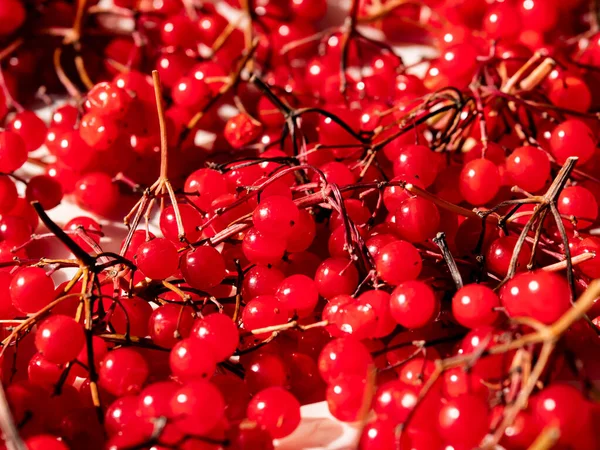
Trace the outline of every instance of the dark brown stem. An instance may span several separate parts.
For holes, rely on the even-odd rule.
[[[439,247],[443,257],[447,265],[453,280],[458,290],[463,287],[463,281],[459,270],[446,242],[445,233],[439,232],[433,240],[435,244]]]

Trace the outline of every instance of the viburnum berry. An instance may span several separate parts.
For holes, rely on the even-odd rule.
[[[366,384],[366,377],[349,374],[331,382],[328,386],[326,393],[326,399],[330,413],[337,419],[344,422],[353,422],[359,419],[360,415],[365,409],[365,402],[367,385]]]
[[[257,422],[259,426],[264,427],[270,434],[274,438],[282,438],[292,433],[298,426],[300,422],[300,404],[294,396],[284,389],[279,387],[272,387],[262,390],[254,396],[248,406],[247,414],[249,419]]]
[[[439,211],[435,204],[428,200],[418,197],[413,197],[405,200],[399,205],[394,214],[394,219],[391,221],[396,225],[397,231],[400,237],[405,240],[412,243],[418,243],[434,237],[439,230],[440,222],[440,216]]]
[[[202,215],[196,209],[189,205],[184,203],[180,203],[176,206],[183,225],[183,231],[187,240],[192,243],[196,242],[201,237],[202,232],[197,230],[197,227],[201,225],[203,221]],[[174,206],[170,205],[161,212],[160,217],[159,225],[164,237],[177,244],[180,240],[179,231],[177,223],[177,215]]]
[[[531,146],[516,148],[506,160],[506,168],[513,182],[521,188],[529,192],[536,192],[540,190],[545,186],[550,174],[550,162],[544,151]]]
[[[10,289],[10,295],[14,306],[20,311],[27,313],[34,313],[48,304],[54,299],[54,284],[51,278],[47,276],[43,269],[36,267],[27,267],[19,270],[15,275],[11,282]]]
[[[353,337],[343,337],[331,341],[323,347],[318,359],[318,365],[321,376],[328,384],[341,377],[342,378],[348,375],[355,375],[363,378],[367,376],[367,372],[373,364],[373,359],[365,346],[358,340]]]
[[[440,308],[439,300],[436,297],[432,289],[424,282],[415,280],[410,280],[401,283],[395,288],[390,297],[390,312],[395,321],[406,328],[420,328],[432,322],[438,315]]]
[[[598,204],[593,194],[586,188],[577,185],[564,188],[561,192],[557,202],[558,211],[562,214],[568,216],[573,216],[577,222],[576,228],[583,229],[590,227],[597,218],[598,214]],[[573,227],[570,222],[565,221],[565,225],[568,229]]]
[[[400,178],[404,175],[418,179],[426,188],[434,182],[438,172],[438,164],[434,153],[427,147],[420,145],[409,145],[402,149],[394,162],[394,175]]]
[[[63,190],[60,183],[47,175],[39,175],[31,178],[28,183],[25,194],[26,198],[30,201],[38,201],[46,211],[52,209],[60,204],[63,197]]]
[[[173,347],[170,353],[170,365],[173,375],[182,381],[192,380],[211,377],[216,367],[216,359],[211,348],[199,340],[191,338],[187,338],[180,341]]]
[[[317,304],[319,297],[317,286],[314,280],[302,274],[297,274],[286,278],[280,283],[275,295],[288,311],[297,311],[301,317],[309,315],[313,310]]]
[[[260,134],[262,130],[261,124],[246,113],[241,113],[227,120],[223,134],[228,143],[234,148],[237,149],[241,148],[255,140]]]
[[[500,187],[500,176],[497,168],[494,163],[486,159],[476,159],[464,165],[460,176],[459,185],[460,191],[464,199],[469,203],[475,206],[479,206],[484,205],[493,199],[497,193]]]
[[[452,312],[455,319],[462,325],[468,328],[474,328],[481,325],[492,325],[497,319],[499,315],[497,310],[500,306],[500,300],[494,291],[488,287],[481,284],[468,284],[457,291],[452,300]]]
[[[512,317],[531,317],[545,324],[551,324],[571,307],[571,292],[565,279],[557,274],[540,270],[538,271],[518,274],[503,286],[500,292],[500,299],[508,315]]]
[[[189,285],[198,289],[205,290],[218,285],[225,278],[226,272],[225,262],[223,256],[214,248],[210,246],[200,246],[187,252],[181,257],[181,272],[185,280]]]
[[[231,318],[224,314],[213,313],[197,320],[194,324],[191,333],[191,338],[199,340],[206,346],[210,347],[213,354],[217,361],[223,361],[233,355],[239,343],[239,333],[236,325]]]
[[[127,394],[136,394],[141,390],[148,377],[149,373],[148,364],[142,355],[134,349],[126,348],[118,348],[120,349],[110,351],[101,362],[98,376],[99,386],[115,396],[121,396]]]
[[[49,361],[58,364],[64,364],[76,358],[84,345],[84,336],[82,326],[76,322],[73,318],[61,315],[53,315],[42,322],[38,327],[35,338],[36,349]]]
[[[243,253],[249,261],[256,264],[271,265],[277,265],[285,253],[286,243],[285,239],[276,235],[262,233],[257,228],[252,228],[247,231],[242,244]]]
[[[20,135],[12,131],[2,131],[0,134],[0,172],[10,173],[20,168],[27,161],[27,149],[24,141]]]
[[[590,160],[594,154],[596,146],[596,140],[592,131],[583,121],[576,119],[569,119],[559,124],[553,129],[550,139],[550,149],[559,164],[563,164],[568,158],[573,156],[579,158],[578,164],[583,164]]]
[[[136,264],[141,272],[146,276],[153,279],[163,279],[167,278],[175,273],[179,264],[179,256],[176,248],[170,241],[160,238],[155,238],[140,245],[137,250],[135,257]]]
[[[25,110],[24,111],[18,112],[7,125],[7,129],[19,135],[23,140],[28,153],[38,149],[44,142],[46,138],[47,129],[46,125],[34,112]]]
[[[85,106],[88,110],[101,116],[110,116],[116,119],[124,117],[132,100],[131,96],[120,85],[107,82],[102,82],[95,85],[87,94]]]
[[[270,196],[260,202],[254,211],[252,218],[253,224],[258,231],[266,235],[275,235],[285,239],[291,234],[299,217],[299,212],[297,207],[292,200],[281,196]]]
[[[465,394],[461,396],[450,400],[440,408],[438,419],[438,429],[441,435],[446,441],[455,445],[462,445],[468,447],[477,446],[486,433],[489,425],[488,412],[488,408],[485,401],[479,397],[469,394]]]
[[[289,314],[286,308],[275,296],[267,295],[260,295],[250,300],[244,309],[242,315],[242,320],[244,324],[244,328],[249,331],[270,326],[279,325],[287,323]]]
[[[328,258],[322,262],[318,268],[314,278],[319,294],[326,299],[330,299],[339,295],[353,293],[358,284],[358,273],[351,261],[341,258]]]
[[[164,304],[155,309],[150,316],[148,324],[148,333],[154,344],[166,348],[171,348],[182,339],[187,338],[190,334],[194,325],[195,315],[194,311],[191,307],[173,304]]]
[[[174,423],[178,429],[187,434],[201,436],[205,434],[215,427],[224,417],[225,405],[222,395],[216,387],[208,381],[202,380],[195,380],[186,383],[179,387],[173,394],[171,398],[170,407],[171,413],[174,418]]]
[[[114,184],[110,176],[106,174],[98,172],[90,172],[79,179],[76,184],[74,194],[77,204],[88,211],[104,216],[108,215],[113,212],[119,201],[119,193],[118,186]]]
[[[488,268],[491,272],[499,276],[503,277],[507,275],[512,257],[518,240],[516,236],[504,236],[496,239],[490,244],[486,252],[486,260]],[[515,267],[517,272],[526,270],[531,257],[531,249],[528,243],[524,242],[522,245],[517,258]]]
[[[411,244],[405,241],[397,240],[383,247],[376,261],[377,272],[384,281],[393,285],[397,285],[405,281],[416,279],[420,273],[422,268],[422,260],[417,249]]]
[[[5,214],[10,211],[15,205],[17,201],[18,195],[16,186],[9,176],[3,174],[0,178],[0,214]]]

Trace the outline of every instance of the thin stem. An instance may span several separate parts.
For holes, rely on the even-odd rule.
[[[459,270],[446,242],[445,233],[439,232],[433,240],[433,241],[440,249],[457,289],[461,289],[463,286],[463,281]]]
[[[159,122],[161,145],[160,179],[164,180],[168,179],[168,143],[164,109],[160,79],[158,71],[153,70],[152,75]]]

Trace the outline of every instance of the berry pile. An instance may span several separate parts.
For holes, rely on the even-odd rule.
[[[600,280],[600,175],[600,4],[593,0],[352,0],[342,25],[327,26],[327,0],[108,0],[1,0],[0,11],[0,213],[0,427],[7,450],[111,449],[268,450],[299,427],[301,405],[324,401],[336,420],[357,423],[359,450],[522,449],[594,450],[600,448]],[[407,66],[395,50],[398,43],[424,44],[437,55]],[[69,200],[91,213],[57,224],[46,212]],[[129,230],[123,239],[101,221],[121,219]],[[62,248],[37,257],[41,243],[59,242]],[[54,108],[49,124],[35,113],[44,105]],[[104,251],[110,241],[121,243],[116,252]],[[44,172],[30,177],[32,164]]]

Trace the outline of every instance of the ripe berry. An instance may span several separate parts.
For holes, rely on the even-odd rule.
[[[536,271],[517,275],[501,288],[500,297],[508,315],[512,317],[531,317],[545,324],[551,324],[571,307],[571,293],[566,280],[559,275],[544,271]]]
[[[440,215],[437,206],[430,201],[419,197],[414,197],[403,201],[395,212],[393,222],[396,226],[400,237],[409,242],[418,243],[434,237],[439,230],[440,222]]]
[[[550,162],[544,151],[530,146],[517,148],[506,160],[506,168],[513,182],[521,188],[529,192],[536,192],[540,190],[545,186],[550,174]]]
[[[598,237],[590,236],[580,241],[575,248],[574,255],[580,255],[588,253],[592,253],[596,255],[595,257],[578,265],[578,269],[588,276],[595,279],[600,277],[600,258],[597,257],[600,256],[600,240]]]
[[[297,274],[286,278],[280,283],[275,295],[288,311],[292,311],[296,310],[301,317],[305,317],[311,313],[317,304],[319,297],[319,293],[315,281],[305,275]]]
[[[367,401],[368,397],[366,394],[366,377],[348,374],[347,376],[337,379],[329,384],[326,393],[326,399],[330,413],[337,419],[344,422],[353,422],[359,419],[361,413],[368,409]]]
[[[486,204],[494,198],[500,187],[500,176],[497,168],[491,161],[484,159],[476,159],[464,165],[460,176],[459,185],[460,191],[464,199],[469,203],[475,206],[480,206]]]
[[[173,375],[182,381],[192,380],[210,377],[216,369],[216,359],[211,348],[199,340],[191,338],[187,338],[177,343],[170,352],[170,365]]]
[[[232,356],[238,346],[239,338],[239,333],[237,327],[231,318],[224,314],[215,313],[207,315],[201,319],[196,320],[191,332],[191,338],[199,340],[206,346],[210,348],[215,358],[218,362],[223,361]]]
[[[179,258],[176,247],[169,240],[158,238],[153,239],[144,243],[139,246],[135,256],[135,262],[141,272],[147,277],[158,280],[167,278],[175,273],[179,264]]]
[[[350,375],[354,375],[365,378],[369,369],[373,364],[373,359],[365,346],[359,341],[352,337],[346,337],[333,340],[326,344],[319,356],[318,363],[320,375],[328,384],[340,378]]]
[[[299,213],[298,209],[292,200],[281,196],[271,196],[261,201],[262,202],[255,208],[252,218],[253,224],[258,231],[266,235],[275,235],[285,239],[291,234],[299,217]]]
[[[422,265],[422,261],[418,251],[413,245],[405,241],[398,240],[387,245],[382,249],[377,259],[376,264],[378,274],[384,281],[393,285],[397,285],[405,281],[416,279],[421,271]]]
[[[563,164],[568,157],[574,156],[579,158],[578,164],[584,164],[591,159],[594,154],[596,146],[596,140],[594,134],[590,129],[583,121],[576,119],[569,119],[556,126],[552,132],[550,139],[550,149],[559,164]]]
[[[76,358],[84,345],[84,336],[82,327],[73,319],[67,316],[59,315],[53,315],[40,324],[36,332],[35,341],[36,347],[41,354],[49,361],[58,364],[64,364]]]
[[[256,264],[269,265],[277,265],[285,253],[286,243],[285,239],[275,235],[262,233],[257,228],[251,228],[246,234],[243,241],[242,247],[244,254],[249,261]]]
[[[225,278],[226,272],[225,262],[223,256],[215,248],[208,246],[200,246],[185,253],[181,259],[181,272],[186,282],[191,286],[201,290],[206,290],[218,285]]]
[[[171,348],[183,338],[187,338],[191,333],[195,318],[194,310],[188,306],[182,306],[174,304],[164,304],[153,311],[149,319],[148,326],[148,333],[154,344],[166,348]]]
[[[245,113],[241,113],[227,120],[223,133],[226,140],[233,148],[238,149],[247,145],[256,139],[260,134],[262,130],[260,123]]]
[[[418,179],[426,188],[434,182],[438,172],[438,164],[435,154],[428,148],[422,145],[408,145],[402,149],[394,162],[394,175],[397,177],[407,176]]]
[[[39,175],[31,178],[28,183],[25,194],[26,198],[30,201],[38,201],[46,211],[52,209],[60,204],[63,197],[63,190],[60,183],[47,175]]]
[[[511,259],[513,255],[518,238],[514,236],[504,236],[496,239],[490,244],[486,253],[486,260],[489,271],[497,275],[502,277],[506,276],[509,268]],[[526,270],[531,257],[531,249],[528,243],[524,242],[518,254],[516,268],[517,272]]]
[[[256,421],[258,425],[265,428],[273,438],[279,439],[289,435],[297,428],[300,422],[300,405],[294,396],[284,389],[279,387],[271,387],[261,391],[254,396],[248,406],[247,415],[250,420]]]
[[[438,429],[441,435],[446,441],[455,445],[462,445],[469,448],[476,447],[488,430],[488,408],[486,402],[479,397],[469,394],[465,394],[461,396],[450,400],[440,408],[438,422]]]
[[[496,310],[500,305],[500,300],[493,290],[481,284],[468,284],[461,288],[454,296],[452,300],[452,312],[454,317],[458,323],[468,328],[474,328],[481,325],[492,325],[497,319],[499,314]]]
[[[47,128],[45,124],[34,112],[25,110],[17,113],[13,119],[7,124],[7,129],[19,135],[23,140],[28,153],[38,149],[44,142],[46,138]]]
[[[358,285],[358,272],[352,263],[348,260],[341,258],[328,258],[322,262],[318,268],[314,278],[319,294],[326,299],[330,299],[339,295],[348,294],[352,294]]]
[[[396,287],[390,297],[390,311],[395,321],[406,328],[420,328],[432,322],[438,315],[440,308],[440,304],[433,291],[425,282],[413,280],[403,282]]]
[[[115,396],[121,396],[127,394],[134,394],[139,392],[143,386],[149,374],[148,364],[140,353],[130,348],[119,348],[108,353],[101,362],[99,373],[99,386]]]
[[[51,278],[47,276],[43,269],[35,267],[28,267],[19,270],[12,280],[10,287],[10,295],[14,306],[20,311],[27,313],[34,313],[48,304],[54,299],[54,284]]]
[[[265,295],[261,295],[249,301],[243,311],[242,316],[242,320],[244,324],[244,328],[249,331],[261,328],[287,323],[289,314],[282,303],[275,296]]]
[[[577,228],[582,229],[589,228],[596,219],[598,215],[598,205],[595,197],[589,190],[581,186],[570,186],[563,189],[558,199],[557,204],[559,212],[564,215],[569,216],[573,216],[577,221]],[[565,222],[565,225],[568,229],[573,227],[570,222]]]
[[[212,429],[221,421],[224,416],[225,404],[222,396],[217,388],[209,382],[204,380],[195,380],[182,385],[173,395],[171,401],[171,413],[174,418],[174,423],[178,429],[187,434],[202,436]]]
[[[76,202],[84,209],[103,216],[109,215],[117,205],[119,200],[119,193],[118,186],[112,182],[111,177],[103,173],[97,172],[91,172],[80,178],[76,184],[74,194]]]
[[[25,143],[21,136],[14,132],[10,131],[2,131],[0,134],[0,172],[10,173],[20,168],[27,161],[27,151]]]

